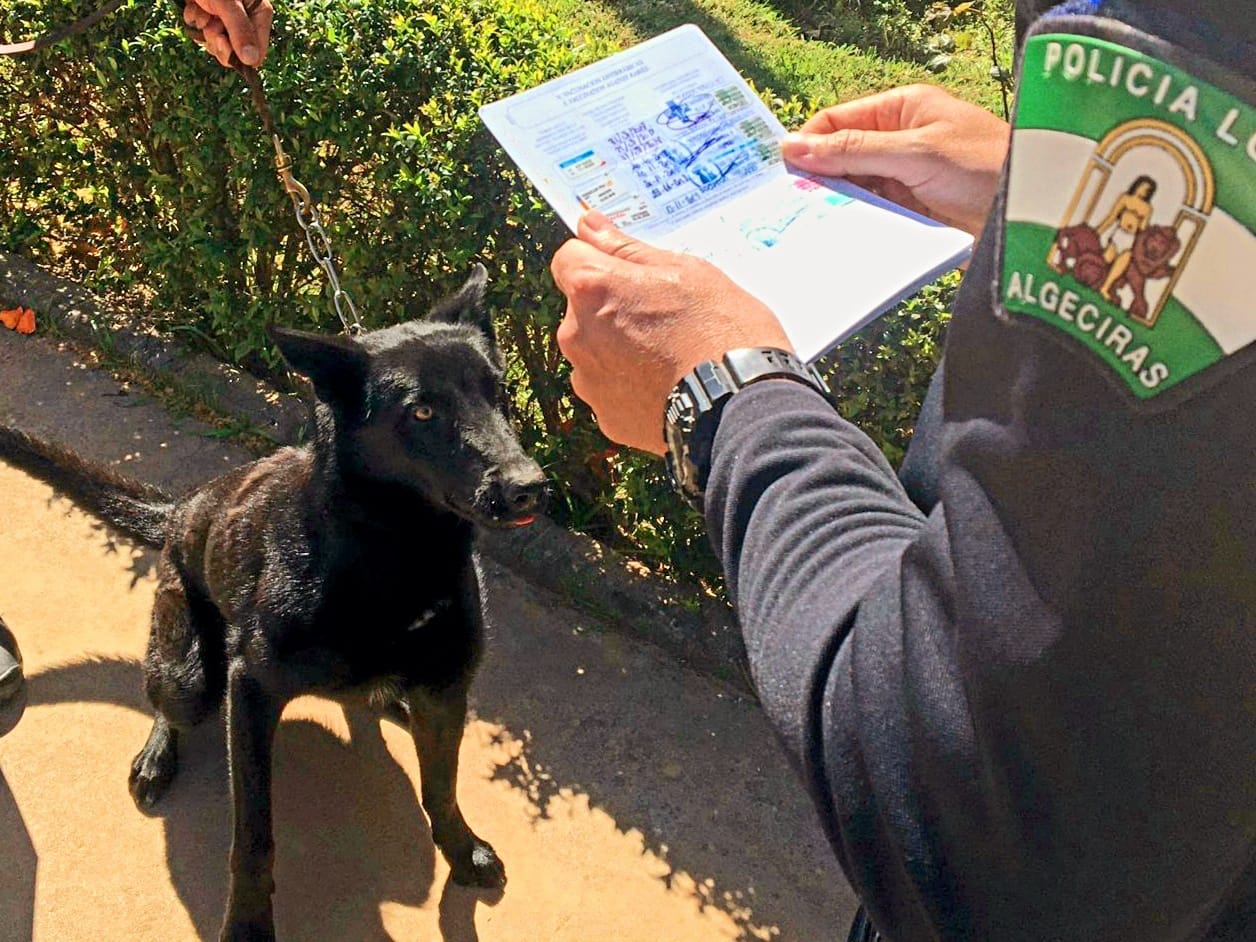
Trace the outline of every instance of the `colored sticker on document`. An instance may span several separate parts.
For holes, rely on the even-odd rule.
[[[559,169],[569,180],[574,181],[606,167],[606,162],[591,149],[559,163]]]

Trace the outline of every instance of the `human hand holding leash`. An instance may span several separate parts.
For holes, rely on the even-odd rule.
[[[274,10],[270,0],[185,0],[184,19],[194,40],[201,44],[223,67],[233,67],[232,54],[247,67],[260,67],[267,53]]]
[[[698,363],[720,357],[730,349],[760,346],[794,350],[774,314],[761,302],[740,288],[716,267],[700,259],[647,245],[617,229],[603,214],[594,211],[580,219],[578,237],[562,245],[550,263],[556,284],[569,300],[566,315],[557,332],[559,348],[572,365],[571,383],[575,393],[591,407],[603,432],[613,441],[657,454],[665,452],[662,430],[666,398],[678,381]]]
[[[826,176],[847,177],[904,206],[979,237],[994,200],[1011,135],[1007,123],[978,106],[963,101],[934,86],[913,84],[824,109],[807,121],[797,133],[787,135],[781,146],[785,160],[803,170]]]

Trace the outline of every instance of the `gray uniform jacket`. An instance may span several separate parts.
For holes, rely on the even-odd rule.
[[[1251,893],[1256,857],[1256,343],[1256,44],[1250,3],[1206,3],[1182,17],[1155,4],[1075,2],[1038,20],[1024,49],[1011,156],[1002,193],[961,288],[947,342],[945,384],[937,378],[900,480],[867,437],[799,383],[753,385],[731,398],[716,434],[706,505],[708,527],[726,570],[762,702],[812,795],[845,871],[887,939],[1126,940],[1256,939]]]

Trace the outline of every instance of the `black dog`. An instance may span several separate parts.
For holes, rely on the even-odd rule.
[[[90,468],[10,431],[0,435],[0,452],[79,498],[116,526],[162,549],[145,673],[147,693],[158,712],[151,734],[132,766],[129,789],[140,808],[158,801],[176,773],[179,733],[214,714],[225,699],[234,816],[224,940],[272,940],[271,744],[284,703],[302,693],[363,694],[409,723],[421,763],[422,799],[434,837],[459,883],[485,887],[503,886],[505,871],[494,850],[465,824],[454,793],[469,682],[479,659],[482,630],[480,593],[471,548],[474,525],[515,526],[530,523],[543,494],[542,470],[522,450],[505,415],[501,363],[483,301],[485,271],[479,266],[465,286],[425,318],[349,339],[276,329],[272,335],[289,363],[312,380],[317,398],[314,440],[225,474],[173,503],[148,489]]]

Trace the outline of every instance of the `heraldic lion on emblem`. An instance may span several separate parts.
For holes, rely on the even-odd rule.
[[[1171,260],[1181,247],[1180,237],[1171,226],[1151,225],[1137,232],[1130,248],[1130,260],[1123,273],[1108,287],[1112,295],[1127,286],[1134,297],[1126,310],[1134,319],[1146,319],[1149,309],[1145,293],[1147,280],[1169,277],[1173,271]],[[1099,232],[1092,226],[1084,223],[1061,228],[1057,232],[1050,256],[1050,264],[1058,272],[1071,275],[1075,280],[1095,290],[1101,290],[1108,278],[1112,265],[1105,256],[1104,247]]]

